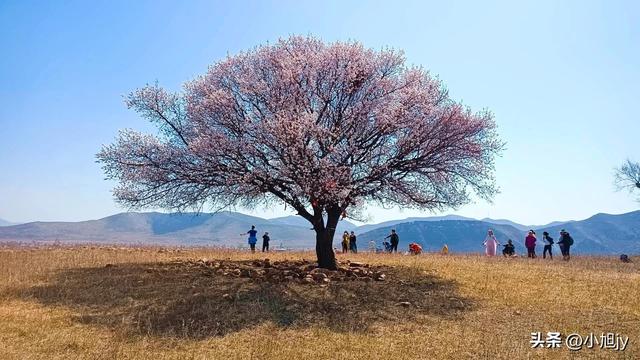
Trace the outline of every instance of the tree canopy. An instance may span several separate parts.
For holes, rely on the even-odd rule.
[[[619,167],[615,169],[615,184],[618,190],[628,190],[629,192],[640,191],[640,163],[635,162],[628,160]],[[638,199],[640,200],[640,196]]]
[[[150,135],[128,130],[122,131],[116,142],[103,148],[97,155],[108,178],[120,182],[114,190],[115,198],[124,205],[135,208],[150,207],[181,209],[206,205],[221,208],[233,205],[247,207],[276,202],[287,204],[312,223],[317,232],[334,228],[339,214],[348,216],[365,204],[395,205],[423,209],[455,208],[470,201],[470,190],[482,198],[489,199],[496,193],[493,160],[502,148],[491,112],[485,110],[476,112],[450,98],[442,82],[419,67],[406,66],[403,53],[391,49],[371,50],[356,42],[325,43],[313,37],[292,37],[229,57],[211,66],[207,73],[185,84],[181,93],[170,93],[156,85],[147,86],[127,96],[127,105],[158,126],[160,134]]]

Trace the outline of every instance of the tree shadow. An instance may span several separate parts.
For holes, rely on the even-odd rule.
[[[79,268],[60,270],[47,284],[17,291],[12,295],[25,299],[32,299],[49,306],[62,306],[72,310],[75,321],[85,324],[100,325],[130,334],[181,337],[198,339],[214,336],[221,336],[267,322],[290,328],[321,326],[336,331],[364,332],[370,330],[372,325],[386,322],[415,321],[425,315],[449,318],[460,316],[473,307],[473,303],[457,294],[456,284],[410,268],[398,267],[384,269],[388,280],[381,282],[347,281],[333,282],[326,286],[296,282],[272,283],[254,279],[220,275],[208,269],[177,261],[168,263],[126,264],[95,268]]]

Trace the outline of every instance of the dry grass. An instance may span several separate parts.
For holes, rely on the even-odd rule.
[[[188,265],[180,260],[201,258],[240,260],[262,258],[261,254],[205,249],[179,250],[148,248],[0,248],[0,359],[305,359],[423,359],[446,358],[640,358],[640,267],[638,263],[624,264],[613,258],[574,258],[571,262],[458,256],[427,255],[416,257],[366,254],[350,255],[345,258],[390,267],[389,281],[367,283],[341,282],[322,288],[317,285],[255,283],[251,279],[222,277]],[[588,333],[615,332],[630,337],[626,352],[602,350],[531,349],[529,343],[531,331],[551,331]],[[311,253],[268,254],[271,260],[313,258]],[[406,300],[414,304],[408,309],[397,306],[397,302]]]

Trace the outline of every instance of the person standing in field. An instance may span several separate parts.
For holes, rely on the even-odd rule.
[[[245,234],[247,234],[249,235],[248,242],[249,245],[252,253],[255,253],[255,249],[257,241],[257,232],[254,225],[252,225],[250,230]],[[243,235],[245,235],[244,234],[240,234]]]
[[[349,248],[352,253],[357,253],[357,246],[356,242],[357,238],[354,232],[355,231],[351,231],[351,234],[349,238]]]
[[[270,238],[268,232],[265,232],[262,238],[263,238],[262,252],[268,252],[269,250],[269,244]]]
[[[374,240],[370,240],[369,242],[368,249],[369,247],[369,252],[376,253],[376,242]]]
[[[573,239],[568,232],[563,229],[562,229],[560,233],[560,238],[558,242],[559,245],[563,256],[563,260],[568,261],[570,258],[570,248],[573,244]]]
[[[548,232],[544,231],[543,234],[543,241],[544,245],[543,254],[543,259],[546,259],[546,254],[548,253],[551,260],[553,259],[552,250],[552,246],[554,243],[554,239],[550,237]]]
[[[391,234],[386,237],[385,238],[385,239],[390,238],[391,250],[390,252],[396,252],[397,254],[397,249],[399,242],[399,237],[396,232],[395,229],[391,229]]]
[[[342,243],[341,241],[342,247],[342,253],[346,253],[349,251],[349,247],[350,237],[348,232],[346,231],[344,231],[342,238]]]
[[[527,252],[528,258],[536,258],[535,250],[536,242],[537,238],[536,240],[535,232],[531,229],[525,239],[525,247],[527,248]]]
[[[495,256],[497,247],[499,244],[492,230],[490,229],[489,228],[487,236],[483,244],[485,247],[485,254],[488,256]]]

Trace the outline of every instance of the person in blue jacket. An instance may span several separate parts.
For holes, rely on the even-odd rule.
[[[253,224],[250,230],[245,234],[249,234],[248,243],[251,249],[251,252],[255,252],[255,249],[257,241],[257,230],[255,230],[255,226]]]

